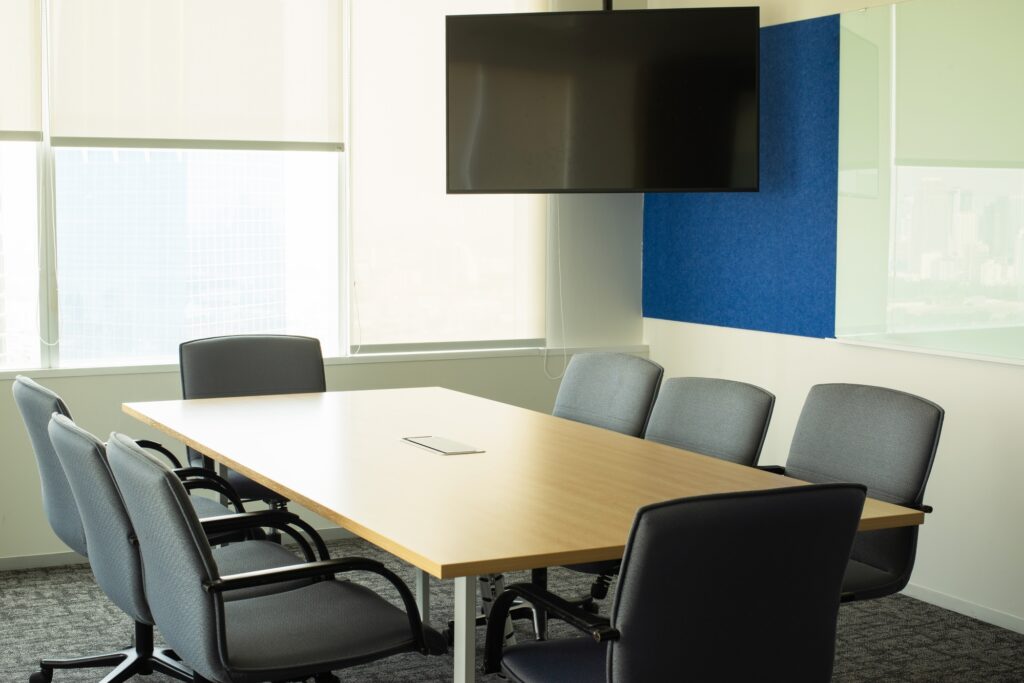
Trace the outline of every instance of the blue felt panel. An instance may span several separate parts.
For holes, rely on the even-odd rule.
[[[644,211],[643,280],[643,315],[649,317],[816,337],[834,337],[838,127],[839,16],[832,16],[763,28],[760,37],[760,192],[752,193],[646,194]]]

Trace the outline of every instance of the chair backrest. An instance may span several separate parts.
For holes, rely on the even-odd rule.
[[[695,497],[655,504],[639,509],[626,546],[611,622],[622,636],[611,644],[608,660],[608,680],[623,683],[669,680],[716,681],[829,681],[832,670],[841,581],[866,495],[863,485],[836,484]]]
[[[622,353],[577,353],[572,356],[565,372],[556,397],[553,415],[635,436],[641,436],[647,423],[664,371],[660,365],[649,360]]]
[[[189,666],[208,679],[225,681],[227,677],[219,654],[220,630],[218,615],[222,607],[210,593],[204,592],[203,583],[220,577],[205,535],[178,477],[128,437],[114,432],[107,443],[108,461],[138,539],[145,579],[146,594],[153,619],[167,643]]]
[[[944,416],[943,409],[930,401],[914,395],[881,387],[850,384],[821,384],[811,388],[797,424],[786,466],[787,475],[812,482],[847,481],[862,483],[867,486],[869,496],[899,504],[920,504],[936,452]]]
[[[134,531],[109,468],[104,444],[64,416],[59,414],[52,417],[47,431],[66,474],[83,522],[91,567],[98,584],[111,601],[137,622],[153,623],[145,597],[139,552],[131,542]]]
[[[315,338],[289,335],[268,335],[253,334],[214,337],[183,342],[179,348],[179,356],[183,398],[188,399],[316,392],[324,392],[326,388],[323,359],[319,341]],[[206,465],[202,455],[190,448],[188,452],[189,462],[196,466]]]
[[[787,475],[810,482],[848,481],[866,484],[869,496],[897,504],[920,505],[934,460],[944,419],[944,409],[929,400],[907,393],[882,387],[848,384],[821,384],[811,388],[797,424],[786,466]],[[913,568],[918,530],[917,526],[860,534],[855,543],[850,558],[901,577],[885,592],[894,592],[904,587]]]
[[[666,379],[659,392],[645,434],[646,439],[749,466],[757,464],[770,421],[775,400],[774,395],[754,385],[736,381],[714,378],[687,377]]]
[[[12,387],[13,395],[29,435],[40,476],[44,512],[54,533],[75,552],[87,557],[87,544],[81,518],[69,483],[48,435],[48,424],[53,413],[71,417],[67,407],[58,395],[27,377],[17,375]]]

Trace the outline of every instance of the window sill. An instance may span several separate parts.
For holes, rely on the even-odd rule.
[[[647,355],[650,349],[645,343],[636,345],[562,348],[556,347],[494,348],[395,352],[366,354],[338,357],[328,357],[324,359],[325,367],[365,364],[459,360],[490,358],[559,356],[591,351],[616,352]],[[0,371],[0,380],[11,380],[18,375],[29,375],[35,379],[74,377],[161,374],[179,374],[178,364],[156,364],[148,365],[104,366],[71,368],[35,368],[7,370]]]

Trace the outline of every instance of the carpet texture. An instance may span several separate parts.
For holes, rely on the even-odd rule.
[[[840,611],[834,681],[838,683],[870,682],[959,683],[1018,683],[1024,680],[1024,636],[901,595],[842,607]],[[0,683],[27,681],[41,657],[75,656],[119,649],[131,643],[132,623],[102,596],[86,565],[0,573]],[[443,682],[452,680],[452,656],[434,657],[406,654],[338,672],[340,679],[357,683]],[[361,540],[331,542],[332,557],[356,555],[380,559],[412,585],[413,569]],[[559,568],[550,570],[551,589],[564,595],[584,594],[589,586],[589,577]],[[431,592],[433,624],[440,629],[451,614],[452,582],[434,581]],[[105,670],[56,671],[54,683],[98,681]],[[551,637],[573,634],[565,624],[552,621]],[[383,583],[367,574],[352,577],[375,588]],[[164,683],[173,679],[154,674],[137,680]],[[509,582],[529,580],[527,573],[510,573]],[[523,637],[529,637],[527,622],[516,622]],[[477,677],[484,682],[501,680],[499,676]],[[398,595],[381,588],[383,594],[396,600]],[[478,645],[482,648],[483,632],[478,630]]]

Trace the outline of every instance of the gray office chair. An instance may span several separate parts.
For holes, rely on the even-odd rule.
[[[134,642],[130,648],[88,658],[88,667],[111,666],[115,668],[103,679],[104,683],[119,683],[136,675],[160,672],[181,680],[192,681],[192,672],[182,665],[169,650],[154,648],[153,621],[146,598],[138,548],[132,541],[134,532],[109,468],[104,445],[89,433],[79,428],[66,416],[55,413],[48,427],[48,434],[70,487],[83,528],[91,567],[97,583],[112,602],[134,620]],[[212,549],[212,556],[221,570],[232,573],[293,565],[301,559],[281,545],[262,540],[247,540]],[[279,519],[270,522],[267,515],[249,513],[211,519],[208,524],[240,530],[270,523],[282,528],[280,511],[266,511]],[[43,662],[40,671],[31,676],[32,683],[49,683],[55,667],[52,662]],[[304,538],[301,545],[306,551],[308,559],[317,559]],[[294,582],[279,589],[299,588],[309,582]],[[322,542],[312,531],[314,543],[322,547]],[[303,535],[294,528],[288,528],[294,537]],[[329,559],[324,548],[319,559]]]
[[[756,465],[769,425],[775,400],[774,395],[757,386],[741,382],[715,378],[687,377],[666,379],[659,392],[645,434],[646,439],[749,466]]]
[[[50,417],[55,413],[72,418],[67,405],[56,393],[27,377],[18,375],[12,386],[12,392],[29,435],[40,475],[44,509],[51,527],[61,540],[79,554],[87,556],[81,521],[65,477],[47,433]],[[200,468],[182,468],[176,457],[160,444],[146,440],[138,440],[141,446],[159,452],[171,465],[188,490],[203,489],[213,491],[231,502],[235,512],[243,512],[242,501],[228,483],[214,472]],[[189,500],[201,518],[230,514],[233,510],[211,498],[191,495]]]
[[[221,336],[184,342],[178,347],[183,398],[192,399],[275,394],[322,392],[326,390],[323,360],[319,341],[314,338],[298,336],[253,334]],[[223,474],[243,500],[264,500],[273,507],[283,507],[288,502],[285,498],[245,476],[228,469]],[[188,458],[191,465],[212,468],[212,461],[189,447]]]
[[[13,397],[27,429],[40,477],[43,507],[50,527],[61,541],[75,552],[87,557],[85,533],[69,484],[48,436],[47,428],[51,415],[55,413],[71,417],[65,403],[58,395],[25,376],[17,376],[12,386]]]
[[[496,601],[485,645],[485,672],[502,671],[510,680],[522,683],[551,682],[747,681],[828,682],[832,672],[841,580],[864,503],[865,487],[853,484],[828,484],[761,491],[712,495],[646,505],[638,511],[626,545],[620,581],[609,619],[595,616],[531,584],[515,584]],[[517,596],[544,607],[591,637],[525,642],[502,650],[503,635],[498,622]]]
[[[552,414],[634,436],[643,436],[655,405],[664,372],[663,367],[652,361],[625,354],[596,352],[575,354],[570,361],[559,388]],[[618,572],[619,560],[585,563],[566,566],[571,570],[596,576],[588,595],[578,601],[593,611],[597,611],[595,601],[606,597],[613,576]],[[543,615],[536,618],[539,636],[544,637]],[[535,583],[546,585],[546,576],[537,573]]]
[[[774,406],[775,396],[756,385],[716,378],[687,377],[666,379],[659,390],[645,432],[646,439],[749,466],[755,465],[760,455]],[[570,569],[597,574],[588,597],[579,602],[594,611],[596,606],[594,600],[606,598],[613,576],[618,573],[619,560],[570,566]]]
[[[650,416],[664,372],[662,366],[650,360],[622,353],[591,352],[574,354],[568,363],[556,396],[552,415],[600,427],[633,436],[642,436]],[[618,569],[618,560],[570,565],[569,569],[596,576],[589,595],[579,600],[596,611],[594,600],[605,598],[612,578]],[[483,614],[477,621],[478,626],[486,622],[491,603],[504,586],[503,576],[481,577],[481,610]],[[520,607],[512,612],[514,619],[531,618],[539,639],[546,636],[546,618],[543,611]],[[534,583],[544,588],[547,584],[547,568],[537,568],[532,573]],[[454,624],[450,622],[448,631],[453,632]]]
[[[556,396],[553,415],[635,436],[642,436],[651,412],[664,371],[662,367],[652,361],[627,354],[594,352],[573,354],[566,369]]]
[[[883,387],[849,384],[821,384],[811,388],[798,421],[785,467],[767,466],[763,468],[809,482],[850,481],[865,484],[870,497],[928,512],[933,509],[923,504],[923,497],[938,445],[945,411],[934,403],[918,396]],[[843,600],[848,601],[880,597],[900,591],[907,585],[913,569],[918,535],[918,526],[858,533],[843,583]]]
[[[27,377],[17,376],[12,386],[12,393],[27,430],[40,476],[44,511],[55,534],[71,549],[84,557],[89,557],[88,543],[80,512],[67,477],[49,436],[48,427],[52,415],[57,414],[70,420],[70,411],[60,396]],[[113,665],[125,658],[124,653],[108,653],[72,658],[50,658],[41,660],[38,682],[49,681],[54,669],[105,667]],[[241,503],[225,482],[214,475],[194,468],[183,468],[174,471],[189,490],[204,488],[226,496],[235,501],[237,511],[241,509]],[[241,526],[234,522],[212,529],[215,540],[226,541],[261,535],[260,530],[252,525]],[[203,518],[220,518],[231,513],[230,509],[213,500],[199,496],[190,496],[188,501]],[[178,464],[176,458],[158,444],[147,441],[138,441],[141,446],[159,451],[173,466]],[[276,519],[263,519],[267,527],[272,529],[277,523]],[[241,543],[231,553],[244,553]],[[145,638],[144,634],[138,640],[145,651]]]
[[[108,442],[108,459],[138,540],[146,582],[146,598],[157,627],[178,656],[195,672],[195,682],[276,681],[331,677],[330,671],[404,652],[444,651],[439,635],[430,632],[429,644],[411,593],[401,580],[377,561],[359,558],[334,559],[262,571],[228,575],[214,557],[179,481],[128,437],[114,433]],[[372,591],[352,581],[334,581],[333,575],[364,570],[385,578],[398,592],[406,610],[398,609]],[[269,595],[227,600],[238,590],[304,579],[321,579],[310,585]]]

